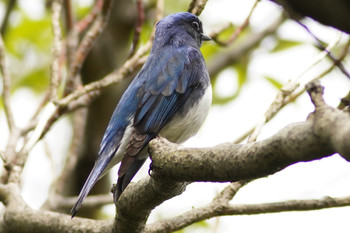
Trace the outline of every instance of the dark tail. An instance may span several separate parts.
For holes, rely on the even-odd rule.
[[[114,203],[116,203],[120,196],[127,186],[131,181],[134,176],[145,162],[147,158],[143,158],[145,159],[139,159],[141,160],[135,159],[123,175],[119,176],[116,186],[115,192],[114,195]]]
[[[82,189],[81,190],[77,200],[71,211],[71,214],[72,218],[75,216],[81,206],[83,201],[88,194],[91,190],[105,169],[110,160],[111,159],[108,159],[104,161],[96,161],[94,166],[87,179]]]

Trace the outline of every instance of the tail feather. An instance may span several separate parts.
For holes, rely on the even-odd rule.
[[[85,183],[82,189],[81,190],[77,200],[75,204],[71,210],[71,217],[73,218],[76,214],[81,206],[83,201],[88,194],[101,176],[101,175],[104,171],[110,160],[111,159],[108,159],[104,161],[96,161],[96,162]]]
[[[119,176],[117,183],[116,188],[114,195],[114,202],[116,203],[122,193],[135,175],[144,163],[145,162],[147,158],[142,158],[144,159],[135,159],[123,175]]]

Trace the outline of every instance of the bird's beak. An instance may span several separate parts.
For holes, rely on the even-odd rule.
[[[213,39],[209,36],[204,34],[201,34],[201,37],[202,41],[209,41]]]

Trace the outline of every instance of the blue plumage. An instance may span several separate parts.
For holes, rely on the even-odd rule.
[[[76,214],[83,200],[97,181],[111,168],[121,161],[118,173],[118,180],[116,188],[116,199],[117,199],[147,158],[147,148],[149,141],[158,135],[162,136],[173,142],[181,143],[196,133],[207,115],[211,102],[211,90],[210,81],[204,59],[199,49],[203,40],[210,40],[208,36],[204,35],[201,23],[197,17],[189,13],[177,13],[166,17],[157,23],[154,42],[149,56],[145,64],[124,93],[112,116],[101,143],[99,155],[91,172],[80,193],[77,201],[71,212],[72,217]]]

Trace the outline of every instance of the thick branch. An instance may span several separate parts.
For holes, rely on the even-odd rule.
[[[156,176],[170,178],[175,181],[213,181],[218,182],[235,181],[260,177],[277,172],[294,163],[302,161],[309,161],[322,158],[333,154],[338,153],[348,160],[350,160],[350,146],[348,142],[350,135],[349,114],[330,107],[325,104],[322,97],[322,89],[319,85],[315,83],[307,87],[312,100],[316,107],[315,113],[311,114],[308,120],[304,122],[291,124],[278,132],[274,136],[262,141],[240,145],[229,143],[221,144],[211,148],[180,148],[180,146],[168,142],[164,139],[153,140],[150,144],[150,150],[152,161],[152,167]]]
[[[147,218],[153,209],[165,201],[175,196],[181,194],[185,189],[186,185],[187,184],[166,179],[154,179],[148,176],[135,185],[129,185],[123,193],[117,203],[117,214],[114,226],[114,232],[119,233],[126,233],[141,232],[145,225]]]
[[[316,108],[315,112],[311,114],[308,120],[304,122],[292,124],[286,127],[273,136],[263,141],[239,145],[227,143],[210,148],[182,148],[161,138],[150,141],[150,152],[152,160],[152,177],[147,177],[140,182],[127,188],[117,204],[117,213],[116,226],[121,227],[118,232],[139,232],[143,227],[150,210],[157,206],[163,201],[179,193],[179,189],[175,188],[174,184],[181,184],[183,188],[186,183],[177,183],[175,182],[204,181],[225,182],[251,179],[265,176],[279,171],[292,164],[302,161],[309,161],[326,157],[338,152],[345,158],[349,158],[349,151],[347,140],[350,135],[349,114],[330,107],[325,104],[322,97],[323,89],[317,82],[307,86],[308,91]],[[322,200],[320,205],[315,202],[302,203],[299,207],[288,202],[284,205],[279,204],[270,209],[266,212],[274,212],[288,210],[307,210],[325,208],[330,202]],[[242,209],[227,207],[228,199],[214,200],[213,203],[225,203],[218,206],[225,206],[226,211],[219,208],[222,214],[229,209],[231,214],[238,214]],[[255,207],[244,205],[246,214],[254,214],[262,210],[259,205]],[[347,205],[348,200],[341,204],[336,204],[332,206]],[[158,198],[166,193],[167,198]],[[228,195],[233,196],[235,191]],[[147,233],[151,228],[146,228]],[[209,215],[213,217],[218,215]]]
[[[0,185],[0,199],[6,206],[3,222],[2,221],[3,229],[7,232],[29,232],[44,233],[48,232],[55,233],[89,232],[111,232],[113,226],[111,221],[100,221],[78,218],[71,219],[70,216],[49,211],[39,210],[34,210],[27,206],[21,196],[20,191],[17,185],[13,183],[10,183],[6,185]]]
[[[168,142],[164,139],[158,139],[151,142],[151,149],[152,165],[154,173],[158,176],[171,178],[177,181],[210,181],[219,182],[236,181],[244,179],[251,179],[265,176],[277,172],[294,163],[301,161],[309,161],[331,155],[335,152],[330,145],[314,134],[314,121],[307,121],[305,122],[292,124],[284,128],[271,138],[261,141],[242,145],[238,145],[230,143],[221,144],[211,148],[179,148],[179,146]]]
[[[324,24],[335,27],[350,34],[350,26],[349,22],[350,18],[349,16],[350,8],[350,2],[347,0],[332,0],[334,1],[326,0],[317,0],[317,6],[315,5],[315,1],[311,0],[272,0],[275,2],[283,6],[287,10],[291,17],[297,19],[303,16],[308,16]]]

